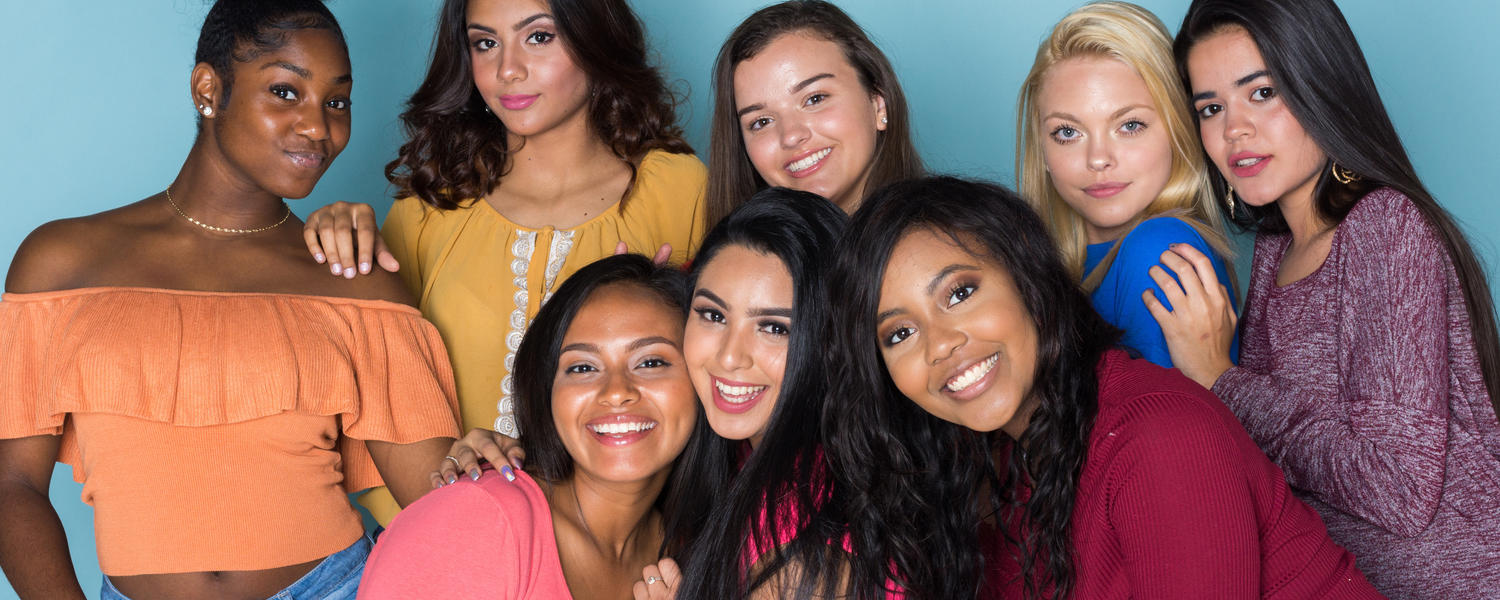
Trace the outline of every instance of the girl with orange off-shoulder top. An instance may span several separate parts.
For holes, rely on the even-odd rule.
[[[54,461],[68,462],[94,510],[96,539],[104,582],[101,598],[267,597],[284,592],[299,597],[352,598],[370,545],[347,493],[384,483],[404,505],[428,489],[426,475],[457,433],[454,383],[440,337],[412,306],[404,286],[393,275],[348,282],[329,279],[302,258],[299,225],[282,198],[304,198],[349,139],[351,72],[345,40],[332,14],[317,0],[219,0],[206,18],[189,87],[201,118],[199,134],[181,170],[164,192],[100,214],[48,223],[29,235],[13,260],[0,310],[0,346],[8,350],[0,371],[0,507],[7,524],[0,532],[0,565],[21,597],[82,598],[62,529],[47,494]]]

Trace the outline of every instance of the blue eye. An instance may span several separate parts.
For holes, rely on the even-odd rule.
[[[1132,120],[1123,124],[1120,129],[1125,135],[1134,135],[1143,131],[1147,128],[1146,124],[1138,120]]]
[[[1063,125],[1053,129],[1050,135],[1056,142],[1065,144],[1075,141],[1081,137],[1081,132],[1075,128],[1067,125]]]

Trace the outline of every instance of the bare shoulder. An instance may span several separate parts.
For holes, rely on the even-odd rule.
[[[5,284],[5,291],[16,293],[53,291],[87,286],[100,254],[107,251],[129,226],[132,205],[88,216],[56,220],[36,228],[22,242],[12,260]]]

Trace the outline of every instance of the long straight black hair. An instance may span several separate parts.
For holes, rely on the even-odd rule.
[[[828,457],[837,478],[830,507],[841,512],[850,534],[850,597],[868,600],[880,599],[891,582],[914,598],[973,598],[984,581],[984,560],[978,533],[981,521],[993,515],[1001,532],[1022,531],[1018,539],[1006,538],[1004,561],[1017,560],[1027,596],[1037,598],[1052,584],[1054,597],[1067,598],[1073,585],[1071,519],[1076,492],[1097,407],[1097,364],[1121,333],[1099,316],[1067,267],[1042,221],[1016,193],[993,184],[942,177],[896,183],[877,191],[865,201],[839,244],[831,284],[834,313],[830,363],[838,396],[826,404],[824,420]],[[978,432],[934,417],[900,392],[893,382],[879,351],[877,313],[884,274],[894,248],[907,233],[926,229],[946,237],[981,261],[1008,271],[1038,334],[1036,369],[1029,394],[1039,402],[1018,445],[1002,432]],[[1019,501],[1017,487],[1029,483],[1033,492],[1026,502]]]
[[[1386,111],[1357,40],[1333,0],[1193,0],[1174,42],[1174,55],[1186,89],[1193,90],[1187,67],[1189,53],[1199,41],[1232,27],[1244,28],[1255,42],[1282,99],[1300,124],[1329,158],[1313,191],[1318,215],[1332,223],[1340,223],[1360,199],[1377,188],[1390,187],[1407,196],[1436,233],[1455,268],[1464,295],[1476,352],[1492,406],[1500,414],[1500,336],[1497,332],[1494,308],[1484,269],[1453,218],[1436,202],[1419,178]],[[1242,227],[1273,233],[1288,232],[1287,224],[1276,206],[1251,207],[1242,202],[1231,212],[1224,198],[1225,181],[1218,169],[1210,169],[1214,187],[1231,219]],[[1357,174],[1362,178],[1350,184],[1339,183],[1330,173],[1333,163]]]
[[[684,312],[686,299],[685,276],[675,268],[654,265],[646,257],[630,254],[606,257],[583,267],[562,283],[553,296],[541,309],[521,342],[516,355],[515,379],[517,392],[516,417],[523,430],[528,432],[522,441],[532,473],[552,482],[568,479],[574,473],[574,461],[561,440],[552,416],[552,392],[563,340],[579,310],[598,289],[613,285],[634,285],[651,292],[663,305],[677,312]],[[686,450],[679,458],[655,505],[664,517],[665,532],[661,554],[677,554],[697,530],[673,516],[690,512],[695,507],[709,502],[706,491],[684,476],[683,461],[691,461],[691,456]],[[687,448],[701,445],[703,437],[714,437],[700,408]]]
[[[821,412],[827,395],[823,344],[830,306],[824,280],[834,245],[848,219],[840,209],[816,194],[779,188],[761,190],[710,230],[694,262],[693,285],[705,268],[711,268],[719,251],[734,245],[778,258],[792,278],[793,306],[785,367],[778,396],[759,446],[740,465],[742,444],[717,437],[701,449],[689,447],[688,452],[700,451],[712,459],[695,465],[703,471],[688,477],[698,485],[720,491],[711,513],[704,514],[700,535],[679,558],[685,571],[678,598],[730,599],[747,597],[751,591],[770,582],[799,590],[796,596],[808,597],[837,583],[837,577],[824,576],[822,554],[830,551],[831,529],[812,525],[830,484],[820,449]],[[799,533],[789,544],[779,524],[792,524]],[[789,564],[798,564],[798,581],[790,582],[783,577]],[[749,546],[764,550],[760,558],[747,553]],[[831,597],[832,586],[821,591]],[[744,572],[754,561],[754,571]]]

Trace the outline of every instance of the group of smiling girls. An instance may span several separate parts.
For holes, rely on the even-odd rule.
[[[305,197],[349,139],[351,72],[342,30],[319,0],[218,0],[204,23],[190,85],[200,130],[181,171],[162,193],[104,213],[42,225],[15,254],[0,307],[0,567],[22,598],[83,598],[48,490],[54,461],[69,462],[94,513],[104,598],[1281,598],[1474,598],[1500,596],[1500,345],[1484,271],[1458,227],[1417,179],[1352,33],[1332,0],[1193,0],[1175,39],[1153,14],[1126,2],[1089,3],[1062,19],[1043,42],[1019,95],[1016,193],[992,183],[927,175],[914,146],[906,100],[889,61],[850,17],[823,0],[789,0],[754,12],[728,36],[713,67],[714,112],[706,170],[683,139],[668,86],[650,63],[641,23],[623,0],[446,0],[441,8],[430,69],[402,117],[408,136],[386,173],[401,192],[379,232],[369,205],[335,202],[300,222],[281,199]],[[1224,219],[1257,232],[1251,278],[1239,307]],[[386,527],[372,546],[346,493],[381,486],[359,498]]]

